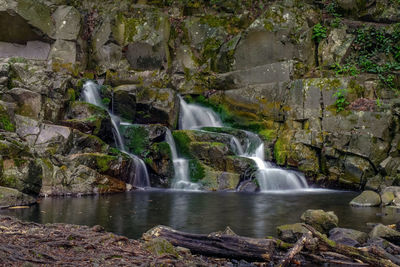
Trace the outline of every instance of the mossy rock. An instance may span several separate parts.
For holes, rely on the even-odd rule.
[[[162,238],[155,238],[148,241],[144,244],[145,249],[149,251],[156,256],[172,255],[176,257],[179,257],[178,251],[176,249],[171,243],[166,240]]]
[[[296,223],[294,224],[290,224],[279,226],[277,228],[278,238],[286,242],[293,243],[297,242],[297,240],[301,238],[304,234],[306,234],[309,230],[306,228],[300,223]]]
[[[322,210],[306,210],[301,216],[301,220],[305,223],[312,226],[314,228],[322,233],[328,234],[330,230],[338,226],[338,221],[339,223],[338,217],[332,211],[326,212]]]
[[[114,141],[113,140],[111,118],[107,110],[92,104],[84,102],[75,101],[71,103],[65,119],[63,122],[64,125],[80,130],[82,132],[94,135],[99,137],[105,141],[110,143]]]
[[[36,199],[30,196],[20,192],[18,190],[10,188],[0,186],[0,209],[5,208],[16,206],[24,206],[34,204],[36,201]]]
[[[379,206],[381,203],[381,198],[379,194],[373,191],[365,190],[367,191],[362,192],[360,195],[353,199],[350,203],[350,205],[354,206],[367,207],[372,207]]]
[[[149,137],[149,133],[148,129],[144,126],[140,125],[130,125],[126,126],[122,126],[121,128],[121,132],[126,142],[126,145],[130,152],[136,155],[141,156],[146,156],[147,153],[149,149],[151,143]]]
[[[6,107],[0,104],[0,129],[3,130],[13,132],[15,131],[15,125],[12,120],[12,119],[7,111]]]

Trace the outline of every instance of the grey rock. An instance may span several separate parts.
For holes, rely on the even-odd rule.
[[[10,188],[0,186],[0,209],[5,208],[16,206],[21,206],[30,205],[36,202],[36,199],[30,196],[20,192],[18,190]]]
[[[242,192],[251,193],[257,192],[259,189],[257,185],[252,181],[243,181],[245,182],[241,183],[237,189],[238,192]]]
[[[350,246],[357,247],[362,245],[366,242],[368,238],[368,234],[356,230],[343,228],[334,228],[329,231],[329,239],[330,239],[338,243]]]
[[[29,59],[40,60],[47,60],[50,50],[50,45],[47,43],[39,41],[29,41],[25,44],[27,45],[12,43],[0,42],[0,58],[17,57]]]
[[[77,55],[76,47],[76,43],[71,41],[60,40],[56,40],[56,41],[52,46],[49,57],[52,61],[56,61],[58,62],[68,64],[66,63],[75,64],[76,62],[76,53]]]
[[[160,69],[164,67],[167,61],[167,59],[164,46],[162,45],[152,46],[146,43],[136,42],[128,45],[128,49],[126,55],[128,61],[133,69],[140,70],[149,70]]]
[[[367,191],[362,192],[360,195],[353,199],[350,203],[350,205],[355,206],[366,207],[370,207],[379,206],[381,203],[381,198],[379,194],[373,191],[365,190]]]
[[[52,17],[55,23],[55,34],[52,36],[56,39],[71,40],[76,40],[80,31],[81,25],[81,18],[80,14],[78,10],[71,6],[58,6],[56,10],[52,15]]]

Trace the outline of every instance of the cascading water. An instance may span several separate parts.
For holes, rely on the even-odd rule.
[[[178,156],[175,142],[172,135],[170,130],[167,130],[166,135],[166,142],[170,145],[172,156],[175,174],[172,186],[172,188],[182,190],[198,190],[201,188],[200,187],[197,183],[193,183],[189,181],[189,161],[186,159],[182,158],[178,158]]]
[[[210,109],[198,105],[192,104],[187,104],[179,95],[180,103],[180,108],[179,129],[194,129],[207,126],[214,127],[223,127],[222,123],[217,114]],[[179,158],[177,152],[175,143],[172,135],[169,129],[166,134],[166,142],[170,145],[172,153],[175,175],[174,180],[172,186],[173,189],[184,190],[200,190],[200,184],[190,182],[189,177],[189,161],[183,158]]]
[[[292,190],[297,190],[309,187],[304,176],[300,173],[286,170],[279,168],[275,166],[271,163],[264,160],[264,144],[260,138],[256,134],[246,131],[247,136],[246,143],[246,148],[241,156],[246,157],[252,159],[256,163],[258,170],[256,176],[258,182],[260,186],[260,191]],[[240,143],[237,144],[240,146]]]
[[[223,126],[222,122],[216,113],[210,109],[194,104],[187,104],[180,96],[180,105],[181,111],[180,109],[179,129],[192,129],[209,126],[210,127],[221,127]]]
[[[258,169],[256,176],[261,191],[294,190],[302,189],[308,187],[306,180],[302,174],[292,171],[285,170],[275,166],[271,163],[264,160],[264,144],[258,135],[246,131],[247,139],[246,137],[244,148],[236,137],[232,136],[231,143],[232,149],[236,155],[249,158],[255,162]],[[180,100],[181,109],[180,114],[180,129],[194,129],[208,126],[211,127],[223,127],[223,124],[217,114],[210,109],[198,105],[186,103],[181,97]],[[182,181],[183,178],[187,179],[188,175],[186,170],[186,173],[182,170],[182,177],[176,175],[177,181]],[[182,168],[182,166],[175,166],[175,172],[181,172],[178,168]]]
[[[120,118],[118,116],[114,115],[103,105],[99,92],[99,88],[97,84],[92,81],[87,81],[84,85],[82,95],[84,101],[92,104],[98,106],[107,110],[110,115],[113,128],[113,133],[116,144],[119,149],[130,156],[134,162],[135,170],[130,173],[129,182],[132,185],[136,187],[143,188],[150,187],[149,176],[144,162],[138,157],[126,151],[125,144],[119,129],[120,122]]]

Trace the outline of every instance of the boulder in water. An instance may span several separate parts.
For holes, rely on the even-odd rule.
[[[373,191],[365,190],[367,191],[362,192],[360,195],[353,199],[350,203],[350,205],[354,206],[367,207],[372,207],[379,206],[381,203],[381,198],[379,194]]]
[[[249,180],[250,181],[245,181],[240,184],[237,189],[238,192],[245,192],[250,193],[257,192],[259,189],[258,185],[253,181]]]
[[[381,197],[382,205],[385,206],[390,205],[395,198],[395,196],[393,192],[389,191],[385,192],[381,195]]]
[[[338,218],[334,213],[333,211],[326,212],[322,210],[310,210],[312,209],[305,211],[301,216],[301,220],[305,223],[312,226],[314,228],[322,233],[329,233],[330,230],[338,226]]]
[[[356,230],[344,228],[334,228],[329,231],[329,239],[330,239],[338,243],[350,246],[355,246],[357,247],[362,245],[366,242],[368,238],[368,234]]]

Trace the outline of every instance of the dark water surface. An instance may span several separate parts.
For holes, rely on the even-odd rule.
[[[3,210],[0,214],[14,216],[21,219],[41,223],[68,223],[92,226],[98,224],[103,226],[108,231],[134,238],[140,238],[142,233],[159,224],[170,226],[179,230],[195,233],[209,233],[215,231],[222,230],[228,225],[238,234],[253,237],[276,236],[276,226],[284,224],[299,222],[301,214],[308,209],[321,209],[334,211],[339,218],[339,226],[361,230],[368,231],[367,222],[378,222],[391,225],[400,219],[400,215],[396,209],[386,208],[353,208],[347,203],[359,193],[352,192],[312,190],[307,192],[287,193],[260,193],[256,194],[234,193],[214,193],[167,191],[152,191],[132,192],[112,195],[83,197],[79,198],[51,198],[43,199],[40,204],[27,209]],[[387,213],[387,216],[377,216],[377,213]]]

